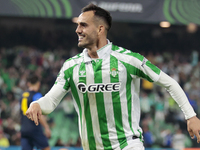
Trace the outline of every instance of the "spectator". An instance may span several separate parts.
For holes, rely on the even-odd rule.
[[[0,147],[9,147],[10,145],[8,138],[6,137],[2,128],[0,128]]]
[[[178,150],[183,150],[185,148],[186,136],[183,134],[181,129],[177,129],[176,133],[173,135],[172,140],[172,148]]]

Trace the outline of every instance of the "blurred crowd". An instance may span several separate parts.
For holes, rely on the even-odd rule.
[[[30,44],[19,45],[15,44],[10,47],[1,44],[0,51],[0,146],[20,145],[20,129],[19,98],[22,92],[27,89],[26,82],[27,76],[33,71],[40,77],[42,82],[40,92],[44,95],[51,87],[54,83],[58,73],[64,61],[69,58],[79,53],[79,49],[75,48],[77,42],[74,40],[70,47],[64,46],[60,46],[48,48],[41,46],[33,46],[34,44]],[[141,102],[141,124],[145,141],[144,143],[146,147],[156,147],[175,148],[179,149],[183,147],[200,147],[196,144],[196,140],[191,140],[187,131],[186,122],[182,112],[176,103],[170,96],[165,89],[144,80],[141,80],[141,90],[140,94]],[[181,50],[172,52],[173,51],[155,51],[142,49],[142,51],[136,50],[146,57],[150,61],[176,80],[184,90],[190,102],[199,117],[200,115],[200,109],[198,108],[200,105],[200,70],[199,51],[193,50],[188,53],[183,53]],[[47,116],[47,119],[52,131],[52,135],[49,141],[51,146],[75,146],[80,147],[81,145],[78,130],[77,116],[74,109],[72,99],[71,93],[68,93],[63,99],[55,111]],[[111,33],[111,38],[116,42],[119,38],[114,39],[115,33]],[[58,41],[64,35],[60,33],[61,37],[57,35]],[[49,41],[55,42],[53,39]]]
[[[28,76],[31,72],[35,72],[39,76],[41,80],[41,85],[40,92],[44,95],[51,88],[54,83],[58,73],[63,64],[66,59],[65,56],[70,58],[70,50],[67,54],[66,50],[59,49],[54,51],[55,52],[49,51],[41,52],[40,50],[30,47],[23,46],[19,46],[11,49],[7,49],[1,48],[0,51],[0,104],[1,128],[2,126],[1,132],[5,134],[9,141],[10,145],[20,145],[20,117],[19,110],[20,108],[19,103],[19,99],[23,91],[27,90],[26,80]],[[49,125],[50,125],[52,132],[52,136],[50,140],[51,146],[68,145],[76,145],[78,141],[78,130],[76,116],[74,115],[74,111],[71,93],[69,93],[63,100],[52,115],[47,116]],[[77,50],[72,49],[73,53]],[[71,133],[67,133],[70,131]],[[62,135],[59,133],[63,133]]]
[[[141,108],[142,112],[141,117],[141,125],[144,131],[145,144],[148,148],[153,146],[170,148],[181,149],[185,147],[199,147],[195,140],[191,140],[187,131],[187,125],[184,116],[182,112],[175,101],[174,101],[166,90],[157,85],[144,80],[142,80],[141,86],[142,90],[140,94],[141,102]],[[199,117],[200,113],[200,109],[198,108],[200,105],[200,62],[198,58],[198,51],[192,51],[190,56],[182,54],[178,52],[171,53],[165,52],[161,54],[157,54],[153,55],[150,52],[146,57],[154,64],[155,64],[166,73],[176,80],[184,90],[185,93],[188,98],[190,103],[196,112]]]

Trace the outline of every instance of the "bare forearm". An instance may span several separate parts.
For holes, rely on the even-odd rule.
[[[47,122],[46,121],[46,117],[43,115],[42,115],[40,120],[39,121],[41,125],[45,128],[49,128],[49,126]]]

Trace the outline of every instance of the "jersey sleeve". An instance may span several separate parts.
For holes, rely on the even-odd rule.
[[[168,91],[171,96],[177,103],[183,112],[185,116],[185,118],[186,120],[193,117],[194,116],[196,116],[196,114],[193,109],[190,103],[189,102],[187,97],[183,90],[177,82],[172,78],[163,72],[161,70],[161,75],[159,79],[156,83],[157,84],[163,87]]]
[[[58,105],[64,96],[66,95],[67,91],[64,89],[59,85],[56,84],[54,85],[53,86],[48,93],[43,96],[45,97],[43,97],[38,100],[31,103],[32,104],[34,103],[38,103],[39,104],[43,114],[48,114],[52,112]]]
[[[159,80],[161,70],[156,66],[150,62],[150,61],[140,54],[129,51],[130,52],[126,54],[129,55],[125,58],[129,61],[128,62],[127,68],[129,72],[132,76],[133,78],[137,77],[138,78],[142,78],[148,80],[150,82],[155,82]]]
[[[151,82],[157,82],[159,80],[161,71],[158,67],[153,64],[147,59],[144,57],[143,56],[143,60],[140,62],[139,67],[145,75],[144,74],[144,78]]]

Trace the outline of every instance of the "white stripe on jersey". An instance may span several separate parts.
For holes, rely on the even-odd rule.
[[[132,127],[135,134],[135,135],[139,137],[140,135],[141,134],[137,131],[140,130],[142,132],[141,128],[139,127],[140,113],[140,107],[139,92],[139,87],[135,85],[139,85],[140,83],[140,79],[136,78],[137,79],[132,80],[131,88],[132,90],[131,89],[133,103],[132,104]]]
[[[126,114],[128,114],[127,100],[126,93],[126,82],[119,82],[121,83],[121,87],[125,87],[122,89],[120,89],[120,92],[124,94],[120,94],[121,107],[122,119],[123,127],[126,137],[129,137],[134,134],[131,131],[130,133],[131,129],[129,123],[128,117],[130,117]],[[123,72],[119,72],[119,81],[123,81],[123,80],[127,81],[127,72],[125,71]],[[119,61],[118,70],[125,70],[123,69],[127,70],[126,69],[122,63],[120,62]]]
[[[95,93],[89,93],[88,91],[88,97],[89,101],[90,109],[92,115],[91,115],[93,131],[94,135],[95,139],[94,137],[96,144],[96,148],[99,149],[103,147],[100,130],[99,123],[98,114],[97,110],[96,97]],[[92,68],[92,63],[88,63],[90,64],[86,65],[86,70],[87,74],[86,75],[86,85],[94,84],[94,72]]]

